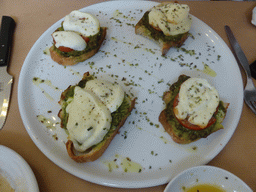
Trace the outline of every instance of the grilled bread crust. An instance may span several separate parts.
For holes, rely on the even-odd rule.
[[[102,155],[108,147],[115,136],[119,131],[120,128],[122,127],[126,120],[129,115],[128,113],[120,122],[117,128],[116,128],[114,132],[112,132],[110,136],[101,143],[100,142],[100,147],[97,147],[97,146],[83,154],[77,155],[75,154],[75,150],[73,144],[74,143],[70,140],[67,141],[66,146],[67,151],[69,156],[75,161],[79,163],[95,161],[96,160],[100,157],[102,156]],[[131,112],[135,105],[135,100],[134,98],[131,102],[131,105],[129,109],[129,113]]]
[[[66,143],[66,149],[70,158],[79,163],[89,162],[97,160],[105,151],[108,147],[115,136],[119,131],[119,130],[123,125],[133,109],[135,105],[135,99],[136,100],[135,98],[128,101],[130,101],[130,105],[127,113],[124,117],[119,123],[116,129],[107,136],[109,137],[106,138],[101,142],[92,148],[88,149],[86,152],[82,153],[77,152],[74,147],[73,142],[69,139]],[[57,116],[61,119],[60,127],[64,128],[63,120],[64,116],[65,115],[63,110],[61,108]],[[66,97],[66,94],[71,86],[69,86],[66,90],[62,92],[61,97],[59,103],[62,107],[63,102]],[[86,72],[83,77],[83,79],[84,79],[89,76],[90,76],[89,72]]]
[[[88,59],[96,54],[100,48],[105,38],[107,29],[106,27],[101,27],[103,28],[103,32],[101,37],[99,41],[98,42],[98,46],[95,48],[79,56],[72,56],[66,57],[58,53],[54,50],[54,46],[51,46],[50,49],[49,49],[52,60],[56,62],[61,65],[66,66],[74,65],[80,62],[82,62]]]
[[[163,56],[167,54],[167,53],[171,47],[181,47],[188,37],[188,32],[183,34],[181,38],[177,41],[165,41],[160,38],[159,39],[155,39],[155,38],[151,36],[151,32],[150,31],[147,27],[143,22],[144,17],[146,17],[146,14],[143,15],[143,16],[135,26],[135,34],[140,35],[151,40],[160,46],[161,50]],[[160,4],[157,6],[162,6],[160,5],[171,3],[169,2],[165,2]]]
[[[162,125],[166,131],[172,138],[174,142],[181,144],[187,144],[195,141],[202,138],[198,138],[195,140],[189,140],[185,138],[181,137],[177,134],[174,132],[173,127],[168,121],[166,109],[165,109],[160,113],[159,117],[159,121]],[[172,95],[173,94],[171,90],[170,90],[166,92],[165,92],[163,96],[163,101],[165,102],[166,106],[171,100],[170,98]],[[227,110],[229,105],[229,103],[223,103],[225,110]],[[219,123],[223,122],[223,121],[225,118],[226,112],[225,115],[224,114],[220,120],[219,118]],[[218,131],[217,130],[210,132],[212,133],[216,131]]]

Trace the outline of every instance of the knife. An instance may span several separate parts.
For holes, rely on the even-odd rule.
[[[256,59],[251,65],[250,63],[250,68],[252,77],[255,79],[256,79]]]
[[[15,26],[15,22],[11,17],[7,16],[3,16],[2,19],[1,23],[0,38],[0,128],[1,130],[5,122],[8,110],[9,103],[11,91],[12,86],[13,78],[12,76],[8,74],[7,69],[9,62],[11,50],[12,43],[12,39]]]

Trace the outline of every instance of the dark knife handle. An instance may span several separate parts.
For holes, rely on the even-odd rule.
[[[250,68],[252,77],[255,79],[256,79],[256,59],[251,65],[250,63]]]
[[[2,18],[0,36],[0,67],[3,66],[7,66],[9,61],[11,48],[12,43],[12,39],[15,26],[15,22],[11,17],[7,16],[3,16]]]

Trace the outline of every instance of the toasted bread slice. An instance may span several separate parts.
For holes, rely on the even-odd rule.
[[[149,11],[146,11],[143,16],[135,26],[135,33],[151,40],[160,46],[161,50],[163,56],[167,54],[167,53],[171,47],[181,47],[188,37],[189,33],[187,31],[186,33],[173,36],[169,36],[169,38],[165,38],[167,37],[162,33],[164,32],[158,31],[159,30],[153,28],[149,23],[148,18]],[[159,4],[158,6],[160,6],[168,3],[164,2],[166,3]]]
[[[50,53],[52,60],[54,60],[56,62],[61,65],[67,66],[74,65],[80,62],[82,62],[88,59],[97,53],[101,46],[106,36],[107,30],[107,28],[106,27],[102,27],[103,31],[99,39],[98,40],[97,45],[92,49],[78,56],[65,56],[61,54],[55,50],[54,45],[50,47]]]
[[[182,126],[177,120],[174,115],[173,110],[173,99],[177,94],[180,87],[183,82],[189,78],[188,76],[182,75],[181,74],[178,81],[172,85],[168,91],[164,93],[163,99],[166,104],[166,108],[160,113],[159,117],[159,121],[162,125],[166,131],[172,138],[174,142],[181,144],[187,144],[195,141],[201,138],[205,138],[207,137],[214,132],[224,128],[221,124],[225,118],[229,103],[225,103],[221,101],[220,102],[219,108],[216,117],[217,120],[215,124],[214,124],[209,127],[202,130],[192,130]]]
[[[89,150],[84,153],[77,153],[74,148],[73,143],[71,140],[68,140],[66,144],[66,148],[68,153],[71,158],[77,162],[81,163],[85,162],[89,162],[97,160],[98,158],[102,156],[102,155],[108,147],[113,139],[125,122],[130,113],[134,107],[135,105],[135,99],[134,99],[130,101],[130,107],[128,110],[129,113],[119,122],[118,127],[113,130],[113,132],[108,133],[107,137],[101,142]]]
[[[119,109],[111,114],[112,118],[112,120],[111,127],[109,131],[101,142],[85,151],[85,152],[81,153],[75,150],[72,140],[68,140],[66,144],[66,148],[69,156],[75,161],[81,163],[85,162],[89,162],[97,160],[103,154],[110,144],[113,139],[125,122],[127,118],[130,114],[135,105],[135,99],[132,99],[126,94],[123,102]],[[65,111],[65,109],[67,105],[66,101],[67,101],[69,97],[72,97],[72,90],[75,86],[69,86],[61,95],[61,97],[59,103],[62,107],[62,108],[59,112],[58,116],[60,117],[61,121],[61,122],[60,126],[65,129],[66,129],[66,125],[68,120],[68,116]],[[84,87],[87,81],[94,78],[92,77],[94,76],[90,76],[88,72],[84,74],[83,78],[77,85],[77,86]]]

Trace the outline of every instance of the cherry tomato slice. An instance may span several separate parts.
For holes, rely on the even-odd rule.
[[[58,49],[63,52],[70,52],[74,50],[72,49],[67,47],[61,46],[59,46]]]
[[[175,116],[177,120],[178,120],[181,125],[189,129],[194,130],[202,130],[209,127],[210,126],[216,122],[216,119],[213,115],[212,117],[209,121],[206,127],[202,128],[200,126],[196,125],[193,124],[188,121],[188,118],[190,117],[185,118],[187,119],[181,120],[176,117],[176,114]],[[175,115],[175,110],[174,108],[178,105],[179,101],[179,95],[178,93],[174,100],[173,107],[174,113]],[[217,108],[216,113],[218,109],[219,108]]]
[[[70,52],[74,50],[68,47],[60,46],[59,45],[58,49],[63,52]],[[81,35],[81,36],[85,41],[87,43],[91,40],[87,37]],[[55,40],[53,39],[54,44],[56,44]]]
[[[91,40],[87,37],[83,36],[81,36],[85,41],[87,43]]]

